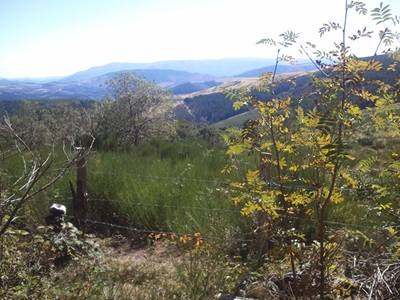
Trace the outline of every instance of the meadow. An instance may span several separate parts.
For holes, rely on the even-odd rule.
[[[209,145],[203,141],[169,141],[155,139],[118,152],[94,148],[86,160],[88,198],[87,229],[83,234],[68,225],[59,233],[38,231],[44,224],[51,203],[60,203],[67,207],[66,221],[74,223],[74,211],[70,184],[75,185],[77,169],[73,168],[59,181],[27,202],[13,227],[30,232],[29,243],[5,239],[4,246],[20,253],[18,262],[6,255],[0,266],[3,272],[17,274],[15,280],[23,280],[31,276],[27,283],[17,285],[19,291],[9,287],[3,290],[12,299],[18,299],[24,292],[28,295],[61,295],[60,285],[69,287],[64,292],[66,299],[91,297],[91,299],[155,299],[166,298],[187,299],[212,298],[221,293],[247,295],[261,300],[274,292],[265,287],[264,279],[273,280],[274,273],[280,276],[290,269],[287,251],[276,243],[270,255],[279,257],[276,261],[260,262],[262,242],[257,230],[257,215],[245,216],[240,212],[244,204],[234,204],[229,183],[244,180],[240,175],[259,167],[260,159],[258,152],[240,158],[238,169],[228,173],[221,172],[231,160],[224,145]],[[343,245],[349,255],[356,253],[372,253],[383,243],[393,254],[398,240],[388,228],[396,228],[397,218],[384,213],[364,186],[342,188],[344,202],[330,207],[325,225],[330,236],[335,240],[331,245]],[[362,128],[349,146],[349,154],[356,154],[358,159],[367,159],[372,156],[389,157],[400,141],[388,132],[375,133],[369,128]],[[288,216],[289,223],[302,224],[299,228],[304,234],[306,248],[296,253],[299,262],[316,259],[312,245],[317,235],[318,220],[312,214],[302,220]],[[62,166],[65,154],[74,155],[73,149],[51,148],[44,147],[38,150],[44,158],[52,150],[55,160],[53,167]],[[24,167],[17,155],[6,162],[8,174],[2,178],[15,178]],[[300,180],[310,174],[303,173],[285,188],[289,192],[309,184]],[[343,267],[351,257],[334,253],[332,267]],[[55,261],[61,257],[73,258],[70,262],[48,267],[48,261]],[[33,267],[27,268],[25,263],[29,256],[38,261]],[[360,183],[368,185],[371,178],[360,178]],[[63,276],[63,281],[51,281],[52,277]],[[394,195],[389,195],[382,203],[389,203]],[[50,272],[51,276],[42,276],[43,272]],[[272,170],[272,181],[277,174]],[[393,210],[398,208],[397,203],[393,203]]]
[[[221,171],[231,161],[223,145],[211,145],[201,141],[174,142],[155,139],[127,150],[115,151],[98,150],[94,149],[87,158],[87,173],[88,203],[87,222],[88,230],[105,236],[120,233],[126,236],[143,238],[152,233],[166,233],[178,235],[191,235],[198,233],[207,238],[223,245],[236,240],[246,240],[256,225],[251,218],[242,216],[241,211],[242,205],[234,205],[228,183],[242,180],[241,176],[248,169],[257,169],[260,162],[259,153],[241,158],[241,170],[234,170],[228,174]],[[53,202],[67,206],[67,220],[74,223],[72,196],[70,185],[76,183],[76,169],[72,168],[62,179],[27,203],[19,219],[21,223],[33,228],[44,224],[48,209]],[[332,227],[338,229],[345,226],[368,226],[368,228],[381,227],[385,223],[394,222],[389,219],[382,219],[376,206],[362,197],[356,187],[342,190],[346,200],[341,206],[334,206],[330,209],[328,221],[345,225]],[[365,159],[373,155],[383,157],[389,155],[400,141],[390,136],[388,132],[373,133],[367,128],[358,133],[354,143],[350,145],[350,153],[356,153],[359,159]],[[22,164],[16,156],[15,160],[9,160],[8,174],[15,177],[21,172]],[[315,234],[316,222],[308,220],[306,225],[310,240]],[[64,156],[64,150],[56,147],[55,156],[61,166]],[[288,189],[302,187],[307,184],[296,179]],[[45,155],[52,149],[44,147],[40,151]],[[299,177],[308,177],[307,173]],[[272,176],[276,176],[273,169]]]
[[[202,143],[153,140],[142,144],[129,151],[114,152],[106,151],[93,151],[87,158],[87,187],[89,196],[87,218],[88,229],[93,232],[106,235],[117,231],[129,236],[146,235],[160,232],[181,235],[192,235],[200,232],[204,237],[221,242],[234,238],[241,239],[246,233],[246,221],[241,217],[240,208],[231,201],[228,187],[229,181],[238,180],[239,173],[223,174],[222,171],[229,158],[224,147],[211,147]],[[70,184],[76,181],[76,170],[73,169],[60,181],[28,203],[25,209],[24,218],[34,225],[43,224],[48,209],[52,203],[60,203],[67,207],[67,219],[73,222],[73,205]],[[256,157],[246,163],[254,165],[259,162]]]

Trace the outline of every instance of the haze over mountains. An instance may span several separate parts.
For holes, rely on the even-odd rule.
[[[230,79],[257,77],[263,72],[273,71],[275,59],[238,58],[232,59],[208,60],[192,60],[164,61],[152,63],[112,63],[102,66],[97,66],[62,78],[38,79],[0,79],[0,100],[45,99],[64,99],[68,98],[87,99],[96,99],[101,100],[104,94],[104,82],[118,72],[131,71],[158,85],[171,90],[176,95],[196,92],[217,86]],[[300,61],[297,66],[285,65],[279,65],[277,73],[296,72],[316,69],[311,62]]]

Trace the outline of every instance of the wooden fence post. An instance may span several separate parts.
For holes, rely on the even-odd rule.
[[[77,165],[76,163],[77,171],[77,182],[76,180],[77,189],[76,193],[73,198],[74,214],[75,219],[77,228],[83,231],[86,229],[85,224],[87,215],[88,203],[87,183],[86,176],[86,165],[85,152],[83,147],[76,148],[77,154]]]

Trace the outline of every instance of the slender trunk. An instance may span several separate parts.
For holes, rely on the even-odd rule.
[[[343,124],[342,119],[338,121],[337,151],[335,160],[335,164],[332,176],[328,195],[320,207],[319,218],[319,234],[320,250],[319,254],[320,266],[320,300],[324,299],[325,292],[326,288],[326,276],[325,269],[326,271],[325,256],[325,226],[324,226],[326,214],[326,210],[328,205],[331,200],[334,190],[336,184],[337,178],[341,163],[340,157],[340,151],[342,150],[342,146]],[[340,99],[341,103],[340,108],[343,112],[346,98],[346,85],[345,81],[346,77],[346,30],[347,23],[348,5],[348,1],[346,0],[345,3],[345,13],[344,24],[342,32],[342,65],[341,76],[342,94]],[[333,140],[330,142],[334,142]]]
[[[297,275],[295,267],[294,257],[293,252],[291,246],[292,248],[291,244],[289,247],[290,255],[291,266],[293,277],[293,290],[294,296],[296,300],[298,299],[298,284]]]
[[[321,207],[319,219],[319,237],[320,247],[319,258],[320,264],[319,262],[320,283],[320,299],[324,299],[325,289],[325,242],[325,226],[324,228],[325,215],[326,207],[325,202]]]

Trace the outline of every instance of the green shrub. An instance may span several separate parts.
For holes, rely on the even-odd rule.
[[[65,223],[59,228],[54,228],[51,226],[41,228],[41,232],[33,234],[26,231],[11,228],[1,237],[0,244],[0,294],[1,299],[46,299],[68,294],[68,299],[74,298],[77,290],[88,290],[88,287],[93,293],[93,288],[90,282],[83,280],[78,284],[64,286],[66,277],[71,276],[67,270],[72,264],[79,273],[84,268],[97,268],[96,264],[88,263],[95,261],[100,257],[100,253],[98,245],[90,240],[88,236],[84,238],[82,234],[71,223]],[[76,269],[76,264],[80,267]],[[100,288],[99,284],[96,288]]]

